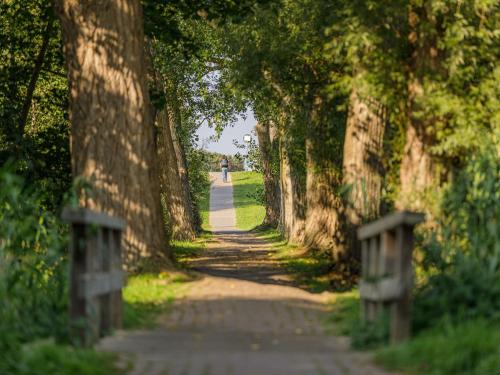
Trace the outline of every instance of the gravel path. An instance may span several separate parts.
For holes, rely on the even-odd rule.
[[[223,184],[218,173],[213,178],[210,221],[215,234],[205,253],[191,262],[191,267],[202,275],[200,279],[193,282],[185,297],[175,302],[172,308],[160,317],[158,328],[152,331],[121,332],[101,342],[100,349],[117,352],[133,361],[134,367],[128,374],[137,375],[276,375],[311,374],[380,375],[387,374],[371,364],[367,355],[348,351],[345,340],[327,334],[324,329],[324,322],[328,315],[327,300],[332,297],[327,293],[313,294],[293,286],[290,277],[269,256],[269,247],[250,233],[237,231],[235,227],[234,210],[232,206],[232,188],[230,183]]]

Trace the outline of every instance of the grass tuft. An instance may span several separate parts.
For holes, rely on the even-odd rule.
[[[44,375],[48,374],[53,375],[116,375],[124,373],[114,364],[118,363],[116,354],[98,352],[92,349],[74,348],[70,346],[54,344],[45,340],[39,342],[35,342],[24,346],[22,352],[19,354],[17,363],[10,365],[7,373],[13,375]],[[0,364],[0,370],[3,368]]]
[[[124,329],[153,328],[156,324],[156,318],[167,310],[174,300],[182,296],[189,289],[189,282],[197,278],[187,272],[172,271],[172,272],[147,273],[131,276],[128,280],[127,286],[123,289],[124,309]],[[181,268],[185,268],[188,261],[192,258],[197,256],[205,247],[207,242],[211,237],[210,233],[206,232],[193,241],[173,241],[172,246],[175,264]]]
[[[443,324],[425,331],[405,344],[390,347],[379,350],[376,356],[376,360],[387,368],[393,370],[403,371],[410,374],[445,375],[500,375],[500,322],[493,323],[483,320],[474,320],[456,325]]]

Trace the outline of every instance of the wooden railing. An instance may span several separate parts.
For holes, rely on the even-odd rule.
[[[424,214],[403,211],[391,214],[361,227],[358,231],[358,237],[362,242],[362,275],[360,283],[360,292],[362,307],[362,317],[364,321],[375,322],[384,312],[388,313],[390,321],[390,339],[392,343],[400,342],[406,340],[410,334],[410,318],[411,292],[413,284],[412,256],[413,248],[413,227],[424,220]]]
[[[123,220],[82,208],[76,209],[70,209],[66,208],[63,212],[62,218],[71,224],[71,233],[70,254],[71,258],[70,279],[70,316],[72,335],[73,340],[80,345],[89,346],[93,344],[101,337],[122,326],[122,288],[124,280],[124,275],[122,270],[121,237],[125,224]]]

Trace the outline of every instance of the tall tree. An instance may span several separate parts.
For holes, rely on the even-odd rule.
[[[279,223],[280,213],[280,198],[279,171],[273,170],[276,157],[275,155],[278,150],[277,147],[277,130],[271,121],[263,121],[257,123],[255,127],[258,139],[261,158],[261,164],[264,182],[264,189],[266,204],[265,203],[266,214],[262,224],[277,228]]]
[[[144,56],[144,36],[141,4],[138,0],[113,0],[105,3],[95,0],[83,3],[72,0],[55,0],[56,8],[62,25],[64,45],[69,78],[72,164],[74,177],[84,177],[91,183],[92,191],[81,195],[80,202],[82,206],[124,218],[128,225],[123,237],[124,259],[128,269],[138,269],[144,261],[150,260],[161,265],[170,265],[168,246],[162,221],[159,184],[157,173],[153,125],[146,82],[146,68]]]
[[[341,119],[340,128],[333,118],[338,117],[343,118],[341,114],[328,110],[334,106],[318,93],[314,93],[312,98],[307,131],[306,146],[307,172],[307,216],[305,230],[305,244],[311,249],[328,250],[336,259],[347,251],[343,230],[343,203],[339,193],[341,182],[341,170],[340,165],[342,158],[340,135],[343,129]]]
[[[349,223],[354,226],[360,225],[364,220],[376,218],[379,213],[381,198],[382,180],[383,174],[382,157],[385,122],[385,108],[374,99],[368,96],[360,97],[358,90],[353,90],[350,97],[343,152],[343,183],[347,188],[346,215]]]

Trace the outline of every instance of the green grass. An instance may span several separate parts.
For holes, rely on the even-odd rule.
[[[483,320],[475,320],[452,326],[444,324],[423,332],[405,344],[390,347],[379,350],[376,356],[376,360],[385,367],[391,370],[402,371],[409,374],[444,375],[500,375],[500,323],[494,323]]]
[[[231,172],[231,178],[233,186],[233,197],[236,214],[236,224],[239,229],[245,230],[249,230],[261,225],[262,222],[265,216],[265,209],[263,203],[258,201],[257,195],[262,192],[263,186],[263,181],[261,173],[250,171],[246,172]]]
[[[123,374],[123,370],[118,369],[116,365],[117,359],[116,354],[98,352],[91,349],[84,349],[63,345],[58,345],[46,340],[25,345],[11,363],[0,363],[0,373],[12,375],[111,375]],[[2,372],[4,368],[6,372]]]
[[[269,242],[274,252],[273,257],[278,260],[289,271],[297,285],[302,288],[317,293],[330,289],[330,284],[328,276],[328,271],[330,264],[330,260],[325,254],[319,253],[305,253],[302,248],[287,243],[282,237],[279,232],[273,229],[260,229],[255,232],[259,237]]]
[[[173,275],[164,272],[157,274],[151,273],[132,276],[128,279],[127,286],[123,289],[124,309],[124,329],[153,328],[156,324],[156,320],[157,316],[166,311],[170,304],[186,290],[187,286],[186,282],[190,280],[188,276],[180,274]]]
[[[205,231],[210,231],[209,216],[209,210],[210,188],[210,183],[208,183],[205,189],[199,198],[199,206],[200,214],[202,222],[202,229]]]
[[[123,290],[124,308],[124,329],[153,328],[156,324],[157,317],[166,311],[174,300],[182,296],[189,289],[189,282],[195,279],[191,274],[178,272],[167,273],[169,272],[154,273],[148,273],[131,276],[128,280],[127,285]],[[210,237],[209,233],[204,233],[202,236],[191,242],[185,241],[175,241],[172,245],[175,263],[180,268],[185,268],[186,263],[190,258],[194,257],[204,249]]]
[[[335,293],[330,303],[331,311],[327,324],[329,332],[333,334],[347,336],[351,335],[354,327],[359,324],[360,314],[360,305],[359,290],[352,290],[352,291],[340,293]]]
[[[187,262],[201,253],[205,249],[207,241],[209,243],[212,237],[211,232],[205,231],[200,234],[194,241],[174,241],[172,245],[173,248],[174,260],[178,268],[187,268]]]

